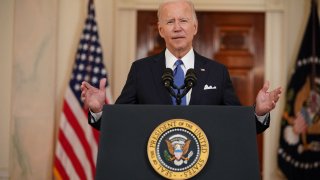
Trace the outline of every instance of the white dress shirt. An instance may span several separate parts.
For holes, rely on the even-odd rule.
[[[183,64],[182,63],[181,67],[184,73],[184,75],[186,75],[186,71],[191,68],[194,69],[194,64],[195,60],[194,53],[193,49],[189,49],[191,50],[183,57],[179,60],[182,60]],[[174,70],[176,67],[175,62],[179,59],[172,54],[167,48],[165,51],[165,57],[166,63],[165,61],[166,67],[167,68],[171,68],[174,72]],[[189,105],[189,101],[190,103],[192,89],[190,89],[190,90],[186,95],[186,105]]]

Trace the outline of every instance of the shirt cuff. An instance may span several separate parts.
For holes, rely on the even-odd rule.
[[[268,118],[270,115],[270,113],[268,113],[262,116],[260,116],[255,113],[255,117],[256,116],[258,121],[262,124],[265,125],[267,125],[268,119]]]
[[[90,110],[91,118],[90,120],[92,124],[93,123],[99,122],[98,121],[102,116],[102,111],[97,113],[95,113]]]

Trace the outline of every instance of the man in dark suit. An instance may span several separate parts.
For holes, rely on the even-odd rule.
[[[159,33],[166,43],[166,49],[160,54],[135,61],[132,65],[125,85],[119,97],[116,101],[116,104],[175,104],[162,82],[162,76],[165,68],[170,68],[176,70],[179,66],[185,75],[187,69],[194,68],[198,80],[196,84],[186,96],[185,101],[185,105],[240,105],[239,101],[235,93],[227,70],[225,66],[202,56],[193,50],[192,41],[197,32],[198,24],[193,2],[185,0],[173,0],[164,2],[159,6],[158,13],[158,25]],[[269,87],[269,83],[267,81],[257,95],[255,106],[257,133],[263,132],[269,125],[270,120],[269,113],[275,106],[281,94],[281,89],[280,87],[270,92],[267,91]],[[100,88],[98,89],[85,82],[82,83],[81,88],[82,92],[81,96],[85,105],[90,108],[89,119],[89,123],[94,127],[99,129],[100,125],[100,119],[105,99],[105,87],[106,79],[100,80]],[[181,63],[177,64],[177,60]]]

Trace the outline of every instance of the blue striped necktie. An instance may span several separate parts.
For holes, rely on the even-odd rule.
[[[177,60],[174,65],[176,66],[175,70],[174,71],[174,83],[179,89],[184,83],[184,79],[185,77],[184,72],[181,66],[183,65],[183,61],[181,60]],[[184,96],[181,100],[181,105],[186,105],[186,96]],[[176,100],[173,96],[172,98],[173,104],[176,105]],[[184,89],[180,90],[180,94],[184,91],[182,90]],[[175,88],[175,93],[177,93],[177,91]]]

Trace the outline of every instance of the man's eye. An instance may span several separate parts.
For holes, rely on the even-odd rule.
[[[172,24],[174,22],[172,21],[167,21],[167,24]]]
[[[189,22],[188,21],[187,19],[181,19],[180,22],[185,23]]]

